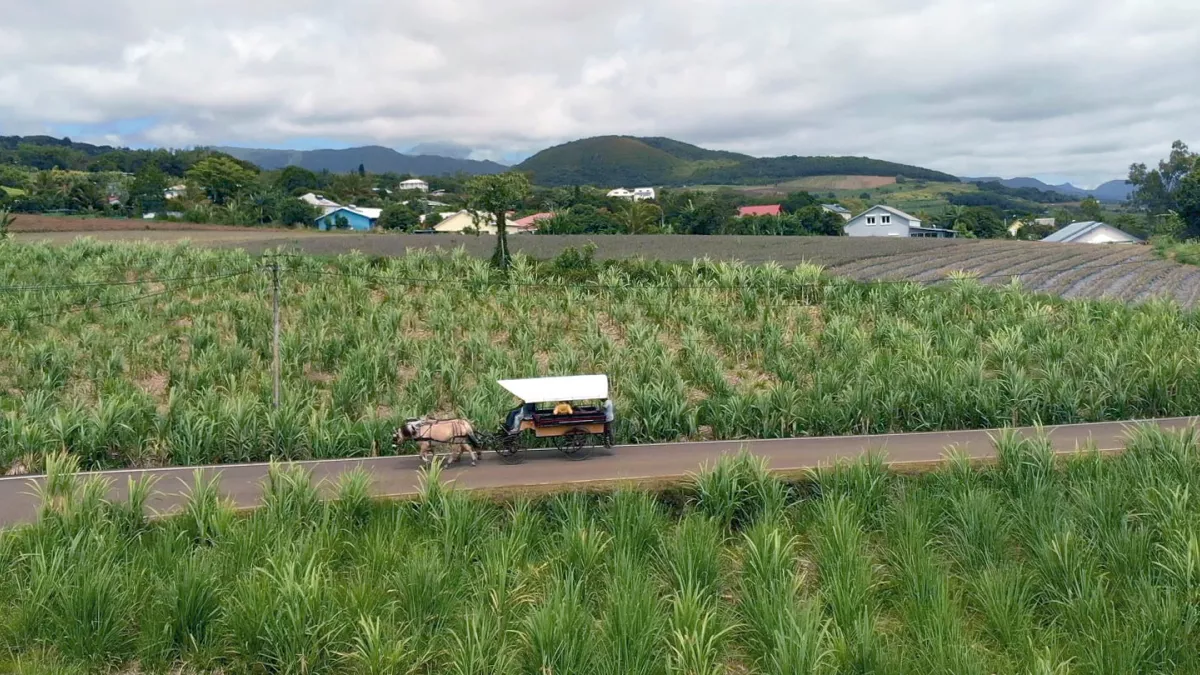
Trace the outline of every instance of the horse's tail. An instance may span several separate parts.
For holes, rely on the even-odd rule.
[[[473,428],[473,427],[468,426],[466,437],[468,443],[473,449],[478,450],[482,444],[480,439]]]

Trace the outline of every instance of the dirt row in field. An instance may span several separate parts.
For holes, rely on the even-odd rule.
[[[213,225],[137,219],[67,217],[35,214],[17,214],[9,230],[16,233],[62,232],[78,234],[100,232],[154,231],[169,232],[193,231],[216,232],[246,232],[248,228],[223,225]],[[253,231],[280,233],[289,232],[285,229],[257,228]]]
[[[1173,299],[1182,306],[1191,308],[1200,305],[1200,269],[1162,260],[1146,245],[1097,245],[1032,242],[975,241],[939,250],[865,258],[831,265],[829,272],[863,280],[905,280],[932,282],[959,271],[977,274],[982,282],[994,285],[1006,284],[1017,277],[1026,288],[1074,299],[1105,298],[1124,301],[1142,302],[1161,297]]]

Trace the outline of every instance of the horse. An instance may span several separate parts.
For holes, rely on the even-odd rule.
[[[417,442],[422,462],[430,463],[435,453],[432,448],[434,443],[453,446],[451,463],[459,462],[464,452],[471,451],[471,465],[475,466],[481,457],[479,440],[470,422],[463,419],[439,420],[428,418],[424,419],[409,419],[393,433],[393,445],[398,448],[403,441],[412,440]]]

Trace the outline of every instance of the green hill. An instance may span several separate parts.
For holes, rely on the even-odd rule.
[[[827,175],[902,176],[918,180],[957,182],[957,178],[948,174],[918,167],[862,157],[796,157],[758,158],[731,152],[709,150],[668,138],[656,137],[605,136],[578,140],[549,148],[524,161],[517,168],[532,174],[536,183],[549,186],[592,185],[607,187],[645,185],[712,184],[743,185],[781,182],[809,176]]]

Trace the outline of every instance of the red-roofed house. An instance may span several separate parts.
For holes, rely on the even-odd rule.
[[[738,210],[738,217],[757,216],[777,216],[782,214],[782,207],[778,204],[773,205],[761,205],[740,207]]]
[[[511,227],[520,230],[535,230],[537,222],[553,217],[554,213],[544,212],[531,215],[517,220],[511,221]]]

